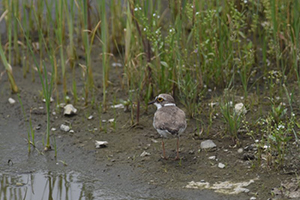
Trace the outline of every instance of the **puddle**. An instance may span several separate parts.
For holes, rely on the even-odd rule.
[[[50,172],[39,172],[24,174],[0,174],[0,199],[18,199],[29,200],[52,199],[93,199],[93,193],[86,188],[85,184],[81,183],[78,178],[79,174],[75,172],[64,173],[60,174],[55,173],[48,171]]]

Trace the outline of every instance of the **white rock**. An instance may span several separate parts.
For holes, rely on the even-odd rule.
[[[67,132],[70,131],[70,127],[66,125],[62,124],[61,123],[60,130]]]
[[[208,150],[212,150],[216,148],[216,144],[211,140],[204,140],[206,141],[202,141],[200,145],[200,148],[203,149]]]
[[[251,197],[250,200],[256,200],[258,198],[254,197]]]
[[[120,108],[124,109],[124,105],[122,104],[118,104],[116,105],[112,105],[111,108]]]
[[[122,65],[123,64],[114,62],[113,64],[112,62],[112,67],[122,67]]]
[[[102,148],[107,146],[108,144],[108,142],[106,141],[99,141],[95,140],[95,144],[96,148]]]
[[[56,128],[53,127],[52,129],[51,127],[51,131],[56,131]]]
[[[215,160],[216,158],[216,156],[211,156],[207,158],[210,160]]]
[[[235,103],[234,111],[237,115],[244,114],[248,113],[247,112],[247,111],[243,103],[237,103],[236,105]]]
[[[154,143],[158,143],[158,141],[154,139],[152,139],[150,140]]]
[[[68,132],[73,133],[74,133],[74,130],[71,130]]]
[[[77,113],[77,109],[71,104],[67,104],[64,108],[64,115],[73,115]]]
[[[110,119],[107,121],[111,123],[115,121],[115,119],[113,118],[111,119]]]
[[[222,169],[225,168],[225,164],[222,163],[218,163],[218,167]]]
[[[239,148],[237,152],[239,153],[243,153],[243,148]]]
[[[16,102],[13,98],[9,98],[8,100],[10,104],[15,104]]]
[[[93,116],[91,114],[88,118],[88,120],[94,119],[93,118]]]
[[[144,150],[140,156],[141,157],[150,156],[151,154],[145,151]]]

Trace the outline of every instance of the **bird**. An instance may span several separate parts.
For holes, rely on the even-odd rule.
[[[157,131],[162,138],[162,142],[163,158],[165,159],[169,159],[166,157],[164,143],[164,138],[168,138],[169,136],[173,136],[177,137],[177,154],[175,158],[175,160],[181,159],[179,157],[179,137],[185,130],[187,126],[186,117],[184,111],[177,107],[174,99],[171,95],[167,94],[158,94],[160,95],[156,96],[154,100],[148,103],[148,105],[154,104],[157,108],[157,109],[154,115],[153,122],[153,126]]]

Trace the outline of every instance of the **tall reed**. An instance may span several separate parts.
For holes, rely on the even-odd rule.
[[[6,70],[6,72],[8,76],[8,78],[12,92],[16,93],[19,92],[19,89],[17,85],[16,84],[13,74],[13,70],[11,66],[7,60],[3,49],[2,46],[4,45],[0,44],[0,56],[3,64]],[[1,44],[1,40],[0,42]]]
[[[102,50],[102,84],[103,92],[102,90],[103,96],[103,100],[102,105],[105,112],[106,110],[106,97],[108,82],[109,74],[108,53],[108,29],[106,15],[106,6],[105,1],[101,1],[99,5],[99,10],[101,13],[101,26],[100,24],[101,30],[101,44]]]
[[[80,12],[82,19],[83,26],[82,35],[83,42],[85,51],[86,63],[87,76],[85,84],[85,102],[87,105],[88,101],[89,91],[94,88],[93,71],[92,73],[91,56],[90,54],[91,50],[91,46],[89,38],[89,34],[91,30],[87,29],[89,28],[88,14],[89,10],[89,1],[87,0],[85,0],[81,2],[81,6],[82,10],[80,10]]]

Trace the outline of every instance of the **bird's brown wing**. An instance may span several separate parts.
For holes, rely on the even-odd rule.
[[[162,107],[162,108],[158,110],[155,114],[154,119],[155,117],[154,124],[154,125],[156,129],[167,130],[172,134],[178,134],[179,130],[181,129],[185,129],[186,125],[185,113],[180,109],[176,107]]]

